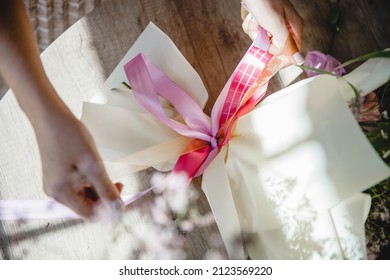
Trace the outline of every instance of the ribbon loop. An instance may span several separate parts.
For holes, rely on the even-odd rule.
[[[182,89],[168,77],[141,53],[124,66],[126,74],[136,99],[143,107],[159,120],[182,135],[192,138],[207,141],[211,139],[211,133],[210,120],[203,112],[199,105],[193,100],[191,96]],[[170,102],[184,120],[185,124],[179,122],[168,117],[167,116],[160,102],[159,95]]]
[[[219,96],[212,110],[211,119],[207,117],[197,103],[182,89],[141,53],[134,58],[124,66],[125,71],[135,97],[139,104],[166,125],[183,135],[194,139],[190,146],[199,145],[199,139],[202,143],[198,149],[193,150],[189,153],[184,153],[179,158],[173,170],[175,172],[185,171],[190,178],[201,175],[214,158],[218,155],[220,148],[228,142],[235,123],[239,117],[253,109],[265,94],[268,85],[256,85],[256,80],[273,56],[268,52],[269,44],[268,35],[264,29],[259,29],[259,34],[255,41],[246,53]],[[175,108],[185,124],[176,121],[166,116],[158,96],[164,97]]]

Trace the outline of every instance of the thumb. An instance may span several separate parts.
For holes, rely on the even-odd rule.
[[[296,64],[301,65],[304,63],[304,59],[300,53],[297,44],[295,39],[294,41],[294,37],[290,32],[283,46],[283,49],[281,50],[282,54],[284,54],[289,59],[292,64]]]
[[[258,24],[266,30],[272,35],[272,44],[276,46],[279,54],[282,54],[289,58],[290,62],[299,64],[303,64],[303,58],[299,52],[301,45],[300,39],[302,34],[303,22],[301,18],[297,13],[292,5],[289,1],[274,2],[266,1],[261,6],[256,0],[246,0],[245,2],[248,9]]]

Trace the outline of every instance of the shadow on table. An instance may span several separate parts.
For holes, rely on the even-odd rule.
[[[34,228],[22,229],[24,226],[23,226],[26,222],[22,221],[0,222],[0,245],[1,259],[8,260],[22,259],[26,258],[25,253],[28,253],[28,245],[23,248],[20,256],[14,253],[13,247],[18,245],[21,242],[28,240],[34,240],[44,235],[51,233],[65,230],[82,224],[85,222],[82,220],[70,220],[68,221],[62,221],[48,222],[43,226],[38,226]],[[7,226],[20,227],[21,229],[20,231],[12,235],[8,235],[6,229]]]
[[[9,249],[9,241],[4,228],[3,226],[3,222],[0,222],[0,253],[1,251],[0,259],[4,259],[7,260],[11,259],[11,253]]]
[[[0,76],[0,101],[4,96],[6,92],[7,92],[9,88],[7,87],[5,83]]]

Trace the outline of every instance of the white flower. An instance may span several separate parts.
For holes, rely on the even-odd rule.
[[[156,197],[154,201],[154,203],[151,208],[151,213],[154,220],[156,222],[159,224],[165,224],[169,222],[171,220],[169,215],[170,215],[167,203],[163,197]]]
[[[204,216],[200,215],[196,208],[194,208],[195,202],[198,197],[198,192],[190,182],[186,173],[172,173],[168,174],[156,173],[152,178],[151,182],[155,196],[153,202],[149,201],[141,207],[136,207],[132,210],[139,212],[142,216],[146,216],[147,220],[147,224],[134,225],[130,228],[134,236],[139,242],[138,251],[135,252],[134,257],[140,259],[186,259],[186,254],[185,249],[186,239],[180,234],[180,230],[188,232],[193,231],[195,227],[201,227],[210,225],[215,220],[211,212]],[[210,251],[207,258],[216,259],[225,259],[216,249],[213,253]],[[174,216],[177,216],[177,221],[174,221]]]
[[[186,221],[181,222],[180,224],[180,228],[182,231],[186,231],[188,232],[193,230],[194,228],[194,224],[192,222],[188,221],[184,220]]]
[[[381,130],[381,136],[384,138],[382,139],[388,140],[388,135],[385,131]]]
[[[215,250],[209,250],[211,251],[207,251],[204,257],[205,260],[221,260],[225,259],[224,257],[219,251]]]
[[[382,152],[382,156],[385,160],[389,155],[390,157],[390,150],[386,150],[388,151],[384,151]]]
[[[156,193],[163,196],[170,210],[175,213],[179,213],[183,211],[189,207],[191,202],[195,198],[194,192],[189,185],[188,176],[184,173],[171,173],[164,177],[158,176],[154,177],[153,182],[156,186]]]
[[[165,179],[166,181],[166,175],[158,173],[157,173],[153,175],[151,179],[151,183],[153,187],[153,192],[156,194],[161,194],[166,188],[166,184]]]
[[[210,212],[203,216],[200,216],[197,221],[196,224],[201,227],[207,226],[215,222],[215,220],[214,215]]]

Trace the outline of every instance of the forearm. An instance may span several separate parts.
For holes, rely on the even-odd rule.
[[[14,92],[19,104],[33,124],[52,110],[66,110],[62,102],[58,97],[55,91],[47,78],[40,60],[39,53],[24,5],[22,0],[0,0],[0,74],[8,85]]]

